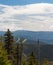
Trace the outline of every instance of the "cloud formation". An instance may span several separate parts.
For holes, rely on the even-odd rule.
[[[38,3],[36,4],[32,4],[20,6],[12,6],[4,5],[0,4],[0,30],[5,30],[9,28],[9,29],[13,31],[16,30],[25,30],[38,31],[53,31],[53,4],[43,3]]]

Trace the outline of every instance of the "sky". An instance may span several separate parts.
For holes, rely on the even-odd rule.
[[[10,31],[22,30],[37,31],[53,31],[53,0],[0,0],[0,31],[4,31],[8,29],[12,30]]]
[[[53,3],[53,0],[0,0],[0,4],[11,5],[24,5],[29,4],[42,3]]]

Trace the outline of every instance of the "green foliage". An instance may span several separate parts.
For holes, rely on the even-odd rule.
[[[27,63],[27,59],[25,58],[27,58],[25,54],[22,54],[22,65],[29,65]]]
[[[32,65],[37,65],[37,60],[35,58],[34,52],[32,52],[29,56],[29,60],[28,58],[29,63],[27,64]]]
[[[22,40],[23,39],[19,39],[18,38],[19,42],[17,42],[16,51],[16,55],[15,53],[16,57],[16,65],[21,65],[25,64],[25,62],[23,58],[24,58],[22,54],[23,54],[23,43],[25,43],[26,39]]]
[[[10,30],[8,29],[6,33],[4,35],[4,40],[5,44],[4,47],[7,52],[8,56],[8,58],[12,63],[12,65],[14,64],[14,59],[13,50],[14,52],[13,48],[14,44],[13,45],[14,41],[14,38]]]
[[[48,60],[49,59],[45,59],[42,65],[49,65]]]
[[[2,44],[4,44],[0,42],[0,65],[11,65],[11,63],[9,59],[8,61],[8,56],[6,50],[4,49]]]
[[[37,60],[34,53],[33,51],[29,56],[26,56],[23,52],[23,46],[24,48],[23,43],[25,43],[26,39],[23,40],[22,38],[21,40],[19,39],[18,38],[19,42],[18,40],[17,44],[13,44],[14,42],[14,38],[10,30],[8,29],[4,36],[4,38],[1,37],[0,39],[1,41],[0,42],[0,65],[40,65],[38,63],[40,62],[38,61]],[[41,65],[49,65],[48,62],[48,60],[46,58]],[[2,38],[3,39],[1,39],[1,38]],[[4,41],[4,42],[3,43],[3,41]]]
[[[13,38],[12,34],[9,29],[8,29],[6,33],[5,32],[4,36],[5,48],[6,49],[8,54],[10,54],[12,52],[13,44],[14,39]]]
[[[21,65],[22,61],[22,57],[23,49],[23,45],[21,41],[20,44],[18,42],[16,49],[16,62],[17,60],[16,64],[18,65]]]

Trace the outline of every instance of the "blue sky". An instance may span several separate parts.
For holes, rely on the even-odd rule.
[[[45,3],[53,3],[53,0],[0,0],[0,4],[13,5],[22,5],[29,4],[38,3],[42,3],[40,2]]]

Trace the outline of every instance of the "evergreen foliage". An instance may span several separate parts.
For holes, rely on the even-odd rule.
[[[29,65],[37,65],[37,58],[36,60],[35,56],[33,51],[29,56],[28,62],[29,60]]]
[[[10,54],[12,52],[13,46],[13,42],[14,40],[12,34],[9,29],[8,29],[6,33],[5,32],[4,36],[5,48],[6,49],[8,54]]]
[[[49,65],[48,60],[49,59],[45,59],[42,65]]]
[[[23,48],[23,40],[19,40],[18,44],[17,42],[16,53],[17,65],[22,65],[22,60]]]
[[[26,39],[22,40],[22,39],[19,39],[19,41],[16,43],[16,41],[14,40],[14,36],[12,34],[11,31],[8,29],[7,32],[4,34],[4,37],[0,37],[0,39],[1,41],[0,41],[0,65],[39,65],[39,62],[38,59],[36,58],[35,52],[32,51],[31,54],[29,56],[25,54],[23,51],[23,47],[25,47],[23,46],[23,43],[25,43]],[[45,59],[41,65],[49,65],[48,61],[49,62],[48,59]],[[14,42],[15,41],[15,42]]]
[[[14,60],[13,51],[13,44],[14,46],[13,42],[14,44],[14,39],[12,34],[10,30],[8,29],[6,33],[4,35],[4,40],[5,44],[4,47],[6,50],[8,55],[8,59],[11,60],[12,64],[13,65],[14,64]]]
[[[11,63],[9,59],[8,61],[8,56],[6,51],[3,47],[3,43],[0,42],[0,65],[11,65]]]

